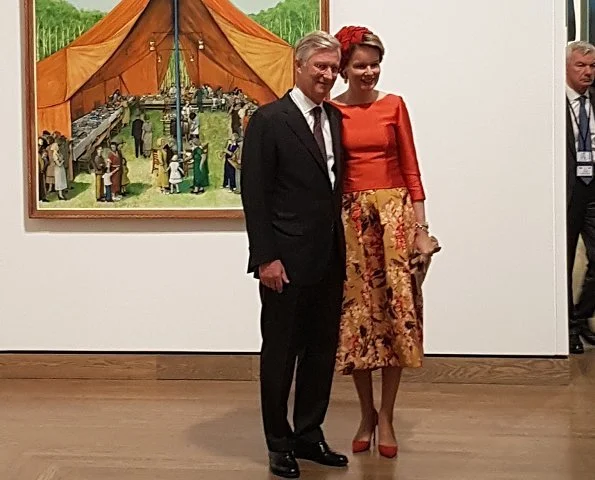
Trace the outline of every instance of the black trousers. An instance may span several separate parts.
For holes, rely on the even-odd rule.
[[[142,156],[143,150],[142,148],[143,146],[142,138],[140,137],[134,137],[135,147],[135,157],[138,158],[140,157],[138,156]]]
[[[583,322],[592,316],[595,311],[595,181],[587,186],[578,178],[577,180],[568,209],[567,222],[567,236],[568,294],[569,318],[571,333]],[[579,234],[584,240],[588,261],[588,266],[581,293],[578,303],[574,305],[572,285],[572,277]]]
[[[314,285],[306,286],[286,285],[280,294],[260,284],[262,306],[261,321],[262,344],[260,370],[262,415],[267,446],[270,451],[291,451],[297,439],[314,442],[325,440],[321,427],[328,407],[334,370],[340,321],[344,272],[345,268],[338,255],[333,254],[323,280]],[[288,422],[288,401],[295,370],[295,391],[293,431]]]

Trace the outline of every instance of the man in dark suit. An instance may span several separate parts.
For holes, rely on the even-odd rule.
[[[345,264],[345,244],[341,216],[341,126],[340,111],[324,101],[335,82],[340,64],[340,46],[335,38],[324,32],[312,32],[296,44],[296,86],[279,100],[259,108],[253,115],[247,128],[242,155],[241,190],[250,250],[248,271],[260,279],[262,348],[260,369],[262,413],[270,467],[274,474],[288,478],[297,478],[300,470],[295,458],[304,458],[329,466],[346,466],[348,458],[331,450],[326,442],[321,428],[328,406],[337,348]],[[288,422],[288,399],[297,360],[293,431]]]
[[[567,83],[566,87],[567,155],[567,271],[569,319],[569,345],[571,353],[580,354],[584,352],[581,337],[591,344],[595,344],[595,336],[589,327],[588,320],[595,312],[595,179],[593,155],[595,147],[595,89],[591,87],[595,78],[595,47],[587,42],[573,42],[567,46]],[[588,267],[578,303],[574,305],[572,282],[574,263],[579,235],[584,239],[588,260]]]

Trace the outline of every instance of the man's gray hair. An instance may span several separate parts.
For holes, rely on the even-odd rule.
[[[296,58],[300,63],[304,63],[311,57],[314,52],[323,50],[326,51],[338,51],[340,55],[341,46],[340,42],[335,37],[328,33],[323,31],[318,30],[310,33],[298,40],[295,46],[295,54]]]
[[[566,61],[568,62],[572,54],[577,51],[583,55],[591,54],[595,55],[595,46],[588,42],[584,41],[576,41],[567,45],[566,50]]]

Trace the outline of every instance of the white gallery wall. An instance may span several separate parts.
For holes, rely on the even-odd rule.
[[[331,32],[346,24],[366,24],[380,35],[388,48],[380,88],[403,95],[411,112],[428,202],[427,211],[432,231],[445,247],[433,263],[426,286],[425,346],[429,354],[549,355],[566,354],[564,228],[564,86],[565,4],[564,0],[370,0],[331,0]],[[0,19],[3,107],[1,119],[3,168],[0,195],[0,350],[256,352],[260,346],[257,283],[245,274],[247,247],[242,221],[169,220],[165,221],[76,221],[27,219],[23,162],[20,37],[19,0],[7,0]]]

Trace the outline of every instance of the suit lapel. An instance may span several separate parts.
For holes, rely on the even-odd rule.
[[[570,107],[567,100],[566,105],[566,115],[567,137],[567,147],[568,151],[572,153],[573,160],[576,156],[576,152],[575,139],[573,127],[573,120],[571,116]]]
[[[285,105],[286,121],[289,127],[308,150],[312,157],[323,171],[326,177],[328,178],[328,172],[326,162],[323,158],[317,143],[302,113],[287,93],[283,99]]]
[[[575,139],[569,103],[566,103],[567,142],[566,165],[567,169],[566,176],[566,195],[567,205],[569,205],[575,183],[576,161],[576,152]]]
[[[341,127],[340,123],[341,121],[336,112],[329,104],[325,102],[324,105],[326,113],[329,120],[332,139],[335,167],[336,174],[335,187],[338,185],[342,176],[342,158],[341,151],[342,153],[341,140]]]

